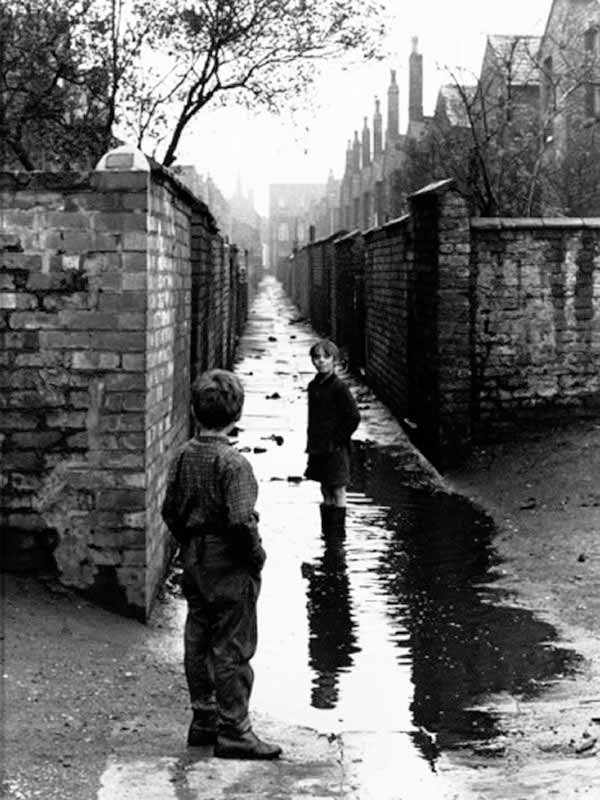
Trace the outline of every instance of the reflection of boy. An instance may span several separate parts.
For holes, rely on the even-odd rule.
[[[188,605],[184,636],[184,663],[193,712],[187,743],[193,746],[215,744],[215,755],[224,758],[272,759],[280,756],[281,748],[261,741],[252,731],[248,709],[254,673],[249,663],[255,652],[257,641],[256,605],[265,555],[258,532],[256,511],[257,485],[250,462],[230,445],[227,436],[241,415],[244,398],[243,386],[234,374],[224,370],[211,370],[199,376],[192,386],[192,408],[196,425],[196,436],[184,445],[170,467],[162,515],[167,525],[182,546],[183,572],[183,589]]]

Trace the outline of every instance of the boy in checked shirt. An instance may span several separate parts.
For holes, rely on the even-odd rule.
[[[227,436],[240,418],[244,400],[244,392],[240,380],[230,371],[215,369],[199,375],[192,387],[192,407],[196,428],[195,436],[185,444],[171,464],[162,511],[163,519],[181,546],[183,565],[182,587],[188,606],[184,637],[184,662],[193,715],[188,734],[188,744],[192,746],[215,745],[214,755],[221,758],[272,759],[279,758],[281,747],[261,741],[252,730],[249,715],[249,700],[253,682],[253,671],[249,663],[256,650],[257,638],[256,604],[260,588],[260,575],[266,557],[257,528],[258,515],[255,510],[258,487],[251,465],[229,442]]]

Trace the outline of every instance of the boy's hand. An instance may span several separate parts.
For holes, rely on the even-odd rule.
[[[255,576],[259,577],[266,560],[266,553],[261,544],[257,542],[250,555],[248,560],[251,573]]]
[[[229,527],[230,540],[232,548],[238,556],[240,561],[249,568],[251,572],[258,577],[266,559],[266,554],[263,547],[254,521],[250,524],[239,524]]]

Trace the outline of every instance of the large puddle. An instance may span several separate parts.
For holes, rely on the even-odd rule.
[[[494,523],[464,498],[401,488],[388,456],[357,443],[354,454],[355,474],[348,498],[347,537],[340,545],[325,541],[319,530],[317,489],[308,481],[282,492],[273,480],[261,487],[265,503],[277,518],[277,535],[265,519],[265,537],[272,567],[266,575],[260,609],[261,641],[256,661],[256,705],[295,724],[308,724],[323,731],[403,732],[412,737],[417,748],[431,764],[437,751],[492,738],[501,732],[494,708],[514,698],[533,697],[551,682],[569,675],[580,663],[576,653],[553,645],[557,632],[528,611],[511,605],[510,599],[493,586],[501,567],[493,547]],[[313,504],[302,512],[309,494]]]

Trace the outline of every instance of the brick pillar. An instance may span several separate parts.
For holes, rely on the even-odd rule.
[[[417,442],[431,459],[443,462],[467,449],[471,440],[471,394],[472,388],[471,365],[472,339],[470,304],[470,233],[468,209],[464,198],[454,189],[452,181],[441,181],[412,194],[410,199],[415,235],[415,265],[411,283],[411,297],[409,303],[409,414],[418,427]]]

